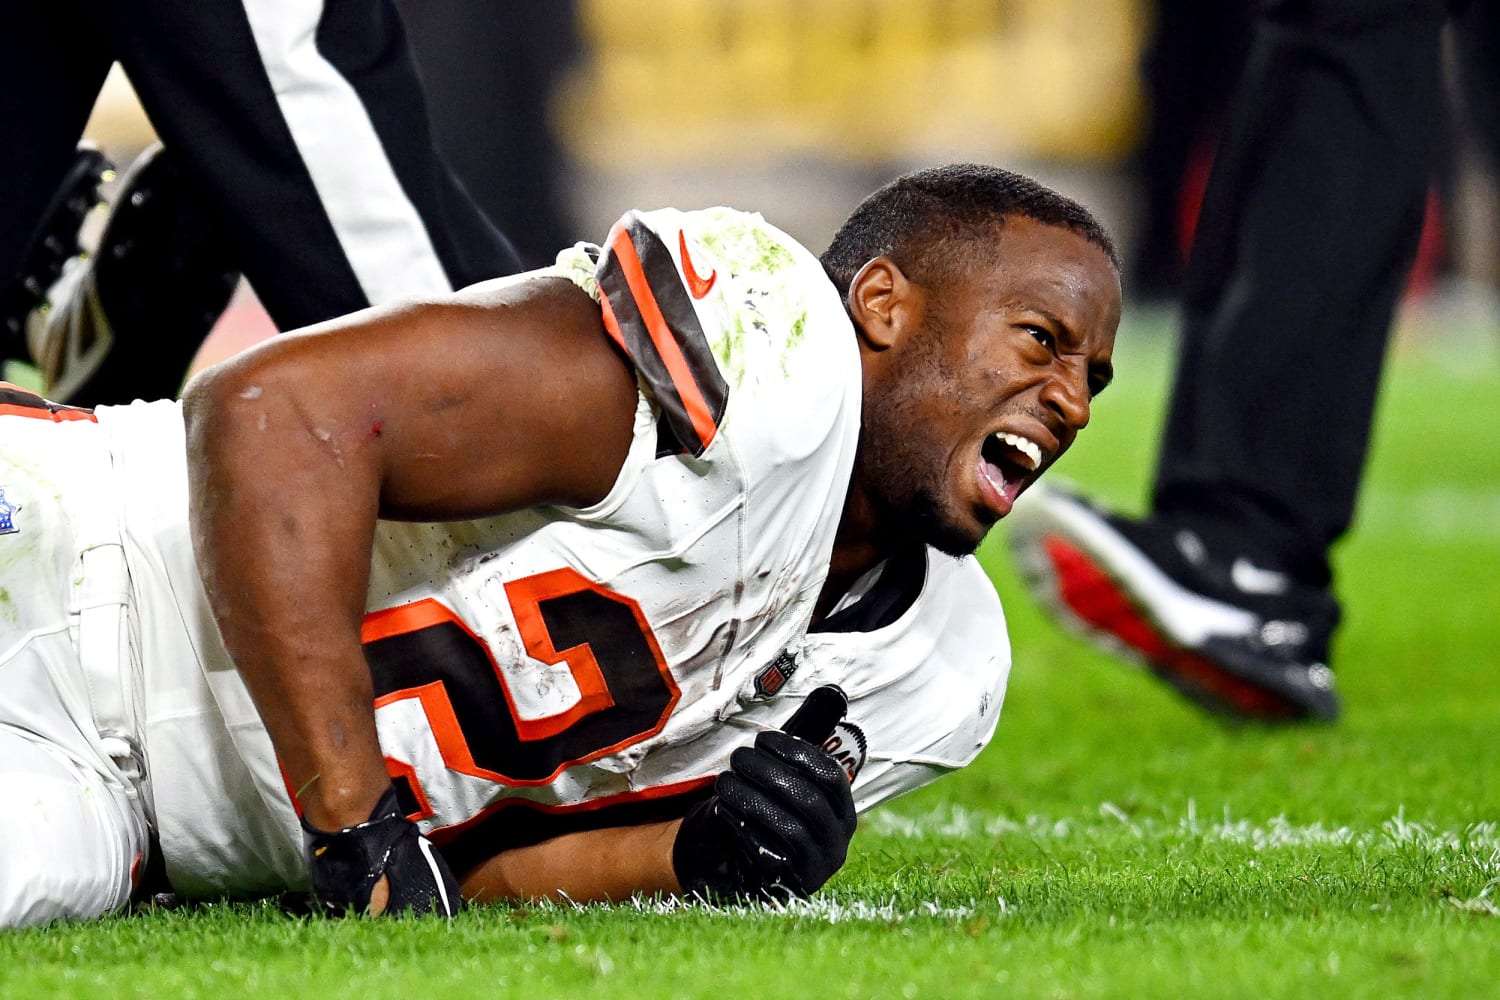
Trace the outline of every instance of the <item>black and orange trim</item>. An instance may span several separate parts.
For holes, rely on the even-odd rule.
[[[0,382],[0,416],[18,416],[37,419],[47,419],[54,422],[77,421],[98,422],[91,409],[52,402],[35,393],[7,382]]]
[[[679,451],[699,457],[709,446],[715,437],[727,403],[728,388],[692,304],[691,296],[666,244],[645,223],[637,213],[630,212],[612,228],[596,273],[606,329],[633,361],[660,406],[669,436]]]

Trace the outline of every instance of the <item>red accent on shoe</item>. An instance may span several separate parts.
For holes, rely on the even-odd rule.
[[[1228,673],[1212,661],[1172,643],[1152,626],[1110,576],[1097,567],[1084,553],[1056,535],[1043,538],[1043,546],[1056,574],[1058,597],[1086,626],[1112,635],[1145,657],[1156,669],[1177,679],[1209,700],[1218,703],[1243,716],[1272,719],[1298,716],[1297,708],[1281,698]]]

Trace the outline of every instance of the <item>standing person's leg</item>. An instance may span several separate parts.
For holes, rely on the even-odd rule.
[[[28,243],[68,165],[111,63],[107,38],[95,24],[90,10],[78,0],[15,0],[6,7],[4,31],[0,31],[0,135],[10,149],[0,162],[0,284],[6,283],[17,270]]]
[[[1351,523],[1389,330],[1417,244],[1444,120],[1439,48],[1445,8],[1432,0],[1279,0],[1268,5],[1234,114],[1217,156],[1187,273],[1182,347],[1158,468],[1153,513],[1204,533],[1210,551],[1247,555],[1314,588],[1329,584],[1328,549]]]
[[[191,185],[219,210],[245,273],[279,328],[288,329],[401,297],[433,294],[518,269],[518,260],[505,238],[478,211],[434,150],[421,88],[400,20],[388,0],[336,3],[305,0],[213,0],[196,4],[148,3],[112,8],[117,51],[152,120]]]
[[[1249,0],[1220,0],[1211,4],[1195,0],[1157,0],[1151,40],[1141,63],[1141,77],[1149,105],[1147,126],[1136,159],[1142,187],[1143,216],[1130,267],[1128,293],[1150,299],[1174,298],[1180,293],[1183,265],[1180,225],[1184,183],[1198,155],[1220,127],[1228,101],[1244,61],[1254,4]]]
[[[88,405],[176,395],[189,364],[225,305],[241,267],[278,327],[290,329],[402,297],[430,296],[521,268],[506,238],[485,218],[437,155],[429,130],[423,96],[400,20],[388,0],[330,4],[317,0],[207,0],[197,4],[104,5],[114,46],[168,150],[151,150],[130,170],[95,258],[50,289],[51,311],[30,314],[27,339],[53,398]]]
[[[24,326],[27,313],[41,301],[47,287],[76,250],[75,232],[95,200],[105,162],[102,157],[80,158],[74,152],[111,62],[108,39],[93,20],[92,11],[79,0],[17,0],[6,9],[4,30],[0,32],[0,136],[11,150],[0,159],[0,286],[0,356],[25,358]]]
[[[1500,0],[1455,0],[1454,23],[1458,74],[1463,105],[1474,137],[1483,151],[1488,169],[1500,176]]]
[[[581,46],[574,0],[513,3],[475,3],[470,0],[396,0],[406,20],[429,99],[434,134],[440,149],[486,214],[507,233],[527,267],[550,264],[559,250],[578,240],[565,195],[566,157],[550,120],[551,100],[561,76],[578,56]]]
[[[1329,587],[1328,548],[1350,522],[1365,455],[1389,327],[1420,232],[1434,148],[1444,122],[1438,45],[1445,12],[1442,0],[1274,0],[1266,5],[1212,175],[1188,269],[1182,351],[1158,467],[1152,515],[1141,522],[1114,516],[1064,492],[1044,491],[1009,518],[1011,544],[1038,597],[1114,650],[1131,649],[1167,682],[1210,710],[1256,719],[1334,718],[1340,707],[1325,660],[1340,611]]]

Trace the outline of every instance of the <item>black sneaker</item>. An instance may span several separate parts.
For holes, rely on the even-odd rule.
[[[62,276],[66,264],[83,254],[78,236],[90,211],[101,203],[99,188],[114,177],[114,166],[92,145],[80,145],[61,184],[49,203],[23,255],[19,271],[0,289],[0,336],[3,340],[3,353],[6,358],[26,359],[28,355],[25,338],[27,318],[33,311],[45,305],[49,288]]]
[[[47,304],[31,313],[25,331],[29,351],[43,378],[48,399],[87,406],[175,396],[196,353],[228,304],[240,278],[230,247],[213,213],[190,191],[170,155],[159,144],[141,153],[122,178],[95,253],[66,268],[47,293]]]
[[[1148,520],[1134,521],[1106,513],[1064,489],[1039,486],[1031,489],[1004,522],[1007,540],[1025,582],[1035,598],[1070,625],[1109,650],[1144,662],[1154,673],[1198,705],[1227,717],[1272,722],[1336,719],[1341,709],[1326,660],[1330,638],[1340,616],[1337,605],[1326,591],[1306,587],[1243,556],[1225,562],[1212,556],[1197,533]]]

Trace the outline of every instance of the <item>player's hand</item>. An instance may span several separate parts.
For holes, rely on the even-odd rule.
[[[331,915],[359,914],[434,913],[451,918],[463,907],[458,883],[439,854],[415,824],[400,812],[394,787],[385,793],[367,822],[335,831],[318,830],[303,820],[304,848],[316,904]]]
[[[730,768],[717,777],[714,794],[685,816],[674,843],[673,866],[682,888],[689,894],[709,899],[805,898],[817,890],[843,865],[857,823],[848,773],[821,747],[847,703],[836,686],[822,689],[813,694],[823,701],[825,713],[832,717],[808,726],[804,711],[788,723],[788,730],[804,732],[805,739],[784,730],[760,732],[753,747],[741,747],[732,754]],[[832,691],[838,697],[836,714],[825,712]]]

